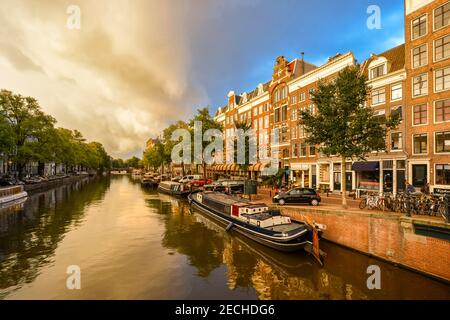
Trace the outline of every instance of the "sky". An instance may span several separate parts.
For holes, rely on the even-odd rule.
[[[404,42],[403,0],[333,0],[89,0],[3,0],[0,9],[0,88],[38,99],[43,110],[56,118],[59,126],[80,130],[88,140],[101,142],[112,156],[126,158],[136,155],[141,156],[147,139],[158,136],[165,127],[177,121],[190,119],[199,107],[209,106],[212,113],[225,104],[230,90],[240,93],[252,90],[259,84],[270,80],[276,56],[283,55],[290,60],[305,52],[306,61],[319,65],[337,53],[353,52],[360,63],[373,53],[380,53]],[[381,11],[381,29],[368,29],[366,22],[370,15],[366,9],[371,5],[377,5]],[[74,4],[80,9],[79,28],[73,28],[77,16],[71,9]]]

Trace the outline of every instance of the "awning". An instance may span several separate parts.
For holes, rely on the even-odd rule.
[[[367,162],[357,162],[353,163],[352,168],[353,171],[361,172],[362,171],[378,171],[379,169],[379,162],[375,161],[369,161]]]
[[[240,169],[240,166],[237,164],[233,164],[231,168],[231,171],[236,171]]]

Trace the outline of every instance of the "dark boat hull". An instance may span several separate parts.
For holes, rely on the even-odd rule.
[[[190,191],[175,191],[164,188],[160,186],[158,186],[158,191],[160,192],[174,196],[184,197],[184,198],[188,197],[188,195],[192,192]]]
[[[250,239],[263,245],[274,249],[279,251],[288,252],[293,252],[301,250],[306,250],[311,247],[311,241],[307,240],[308,236],[306,233],[301,235],[293,241],[289,242],[284,242],[276,241],[265,238],[263,234],[258,234],[253,231],[249,230],[243,226],[235,223],[231,217],[228,219],[222,215],[219,214],[208,208],[200,203],[189,197],[189,200],[192,206],[215,220],[222,226],[228,228],[232,222],[233,224],[232,230]]]

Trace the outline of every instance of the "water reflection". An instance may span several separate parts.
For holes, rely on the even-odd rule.
[[[19,288],[24,283],[31,283],[39,273],[40,268],[53,261],[54,252],[67,231],[77,227],[81,222],[83,216],[84,208],[94,202],[100,200],[108,189],[109,183],[108,179],[95,180],[85,179],[74,183],[32,195],[23,203],[0,209],[0,263],[1,267],[0,280],[0,289],[10,288],[4,292],[0,291],[0,298]]]
[[[450,299],[449,286],[325,242],[322,246],[327,255],[325,268],[320,268],[313,259],[302,253],[286,254],[261,246],[241,236],[226,232],[202,213],[191,211],[186,201],[143,188],[129,177],[85,181],[32,195],[26,202],[9,209],[0,209],[0,298],[111,299],[326,299]],[[65,267],[75,262],[82,266],[82,291],[69,291],[65,289]],[[382,291],[369,291],[366,286],[366,268],[374,263],[382,268]]]

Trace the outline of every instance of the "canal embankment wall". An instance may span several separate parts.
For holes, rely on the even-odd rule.
[[[308,219],[309,221],[325,225],[326,229],[323,234],[323,238],[329,241],[386,261],[420,272],[450,283],[450,225],[438,218],[407,217],[392,213],[375,213],[360,211],[358,212],[341,210],[301,207],[283,207],[282,213],[296,220]]]
[[[45,181],[34,184],[28,184],[24,185],[24,190],[32,193],[36,191],[39,191],[48,189],[63,185],[70,184],[78,181],[92,178],[92,177],[85,175],[79,175],[77,176],[72,176],[54,179],[53,180]]]

